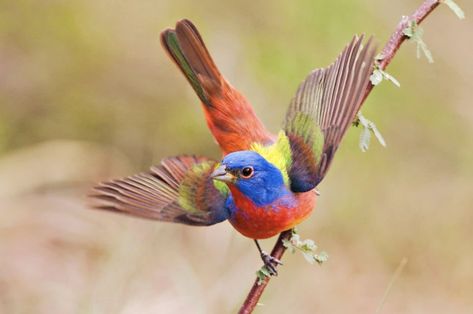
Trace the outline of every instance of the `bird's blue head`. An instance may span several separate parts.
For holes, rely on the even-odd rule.
[[[250,199],[254,203],[259,206],[268,205],[278,198],[288,192],[284,184],[284,180],[281,171],[271,163],[269,162],[259,154],[253,151],[239,151],[231,153],[224,157],[219,167],[215,169],[212,175],[213,179],[225,182],[227,185],[236,187],[240,192]]]

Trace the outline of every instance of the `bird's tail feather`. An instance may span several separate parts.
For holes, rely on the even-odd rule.
[[[199,33],[193,24],[188,20],[184,19],[176,23],[176,29],[167,29],[161,33],[161,44],[176,64],[189,82],[203,103],[211,107],[211,105],[207,95],[216,93],[221,87],[223,82],[223,78],[210,55]]]

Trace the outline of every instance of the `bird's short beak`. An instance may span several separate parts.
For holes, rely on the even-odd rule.
[[[215,168],[216,169],[212,172],[211,176],[214,180],[218,180],[224,182],[232,183],[235,182],[236,178],[234,175],[229,172],[226,171],[226,166],[224,165],[220,165],[219,167]]]

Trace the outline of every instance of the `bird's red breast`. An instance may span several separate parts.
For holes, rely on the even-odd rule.
[[[262,206],[256,206],[249,198],[244,195],[235,187],[230,187],[231,192],[236,206],[236,208],[232,216],[229,220],[232,225],[236,229],[242,234],[250,238],[257,239],[263,239],[271,237],[283,231],[291,229],[305,219],[315,207],[316,203],[316,193],[313,191],[302,193],[292,193],[282,196],[281,198],[270,204]]]

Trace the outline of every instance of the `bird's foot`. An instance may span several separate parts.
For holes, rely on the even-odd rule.
[[[268,271],[271,276],[277,276],[278,274],[277,270],[276,269],[278,265],[283,265],[283,263],[278,259],[263,251],[261,253],[261,257],[264,263],[264,264]]]

